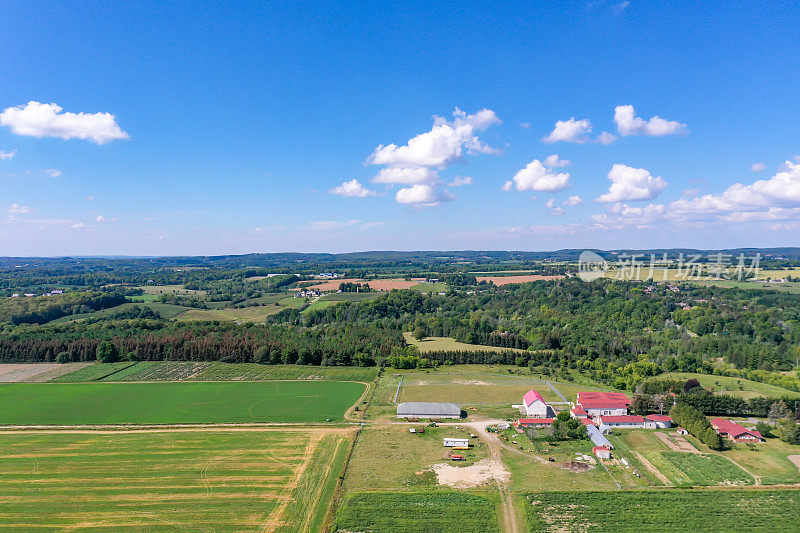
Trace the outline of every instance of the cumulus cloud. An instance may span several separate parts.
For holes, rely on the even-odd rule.
[[[560,207],[556,207],[550,210],[551,215],[556,216],[560,216],[565,214],[565,210]]]
[[[457,176],[447,184],[451,187],[465,186],[473,184],[473,178],[466,176]]]
[[[766,167],[765,163],[761,162],[756,162],[751,165],[750,170],[753,172],[759,172],[763,171]]]
[[[11,160],[16,155],[17,151],[13,150],[14,151],[0,151],[0,160]]]
[[[624,136],[637,135],[660,136],[679,134],[687,131],[687,125],[674,121],[669,121],[657,116],[655,116],[646,121],[643,119],[635,116],[635,111],[633,105],[622,105],[615,108],[614,120],[617,125],[619,135]]]
[[[557,154],[552,154],[546,158],[543,162],[544,165],[551,168],[558,168],[567,166],[571,164],[571,161],[564,159],[560,159]]]
[[[611,144],[617,140],[617,136],[609,132],[603,131],[597,138],[597,142],[603,145],[607,145]]]
[[[591,122],[587,119],[577,120],[573,117],[566,121],[557,121],[553,130],[541,140],[546,143],[565,142],[569,142],[582,144],[589,141],[588,135],[592,129]]]
[[[353,197],[364,198],[370,196],[374,196],[376,193],[364,187],[356,178],[344,182],[340,185],[329,190],[330,194],[338,195],[348,197]]]
[[[570,174],[565,172],[559,173],[547,168],[538,159],[534,159],[531,163],[516,173],[512,180],[505,183],[502,189],[508,191],[515,188],[519,191],[529,191],[557,192],[565,189],[569,186]]]
[[[30,100],[28,104],[7,108],[0,113],[0,125],[10,128],[12,132],[18,135],[31,136],[39,138],[48,136],[66,139],[87,139],[99,144],[104,144],[113,140],[128,139],[129,135],[121,129],[113,115],[109,113],[79,113],[63,112],[62,108],[55,103],[45,104]]]
[[[396,194],[396,202],[403,204],[414,204],[420,207],[432,207],[440,205],[441,203],[455,199],[455,197],[445,189],[441,189],[431,185],[417,184],[407,188],[400,189]]]
[[[478,134],[501,122],[492,110],[484,109],[474,114],[468,114],[456,107],[451,121],[441,117],[434,117],[434,124],[430,131],[419,134],[409,140],[406,145],[400,146],[395,144],[379,145],[367,160],[366,164],[384,166],[371,181],[375,183],[406,186],[396,193],[395,198],[398,203],[415,204],[421,207],[437,206],[446,201],[454,199],[453,195],[445,189],[438,172],[468,154],[497,154],[497,150],[489,146],[478,138]],[[452,182],[454,187],[471,183],[471,178],[456,177]]]
[[[59,177],[63,174],[62,173],[59,169],[50,168],[52,169],[47,169],[46,168],[45,173],[54,178]]]
[[[78,223],[71,224],[69,227],[71,229],[78,230],[82,230],[86,228],[86,225],[83,223],[78,222]]]
[[[583,204],[583,200],[579,197],[581,196],[573,195],[575,196],[571,196],[566,200],[564,201],[562,205],[567,206],[575,206]]]
[[[600,196],[596,201],[605,202],[616,202],[646,200],[654,198],[667,187],[667,182],[660,177],[653,177],[646,169],[639,169],[620,164],[614,164],[607,176],[612,183],[608,192]]]
[[[98,215],[96,218],[96,222],[99,223],[103,223],[108,221],[108,218],[102,215]]]
[[[10,216],[15,216],[27,214],[31,213],[31,209],[27,206],[22,205],[14,203],[7,209],[6,213]]]

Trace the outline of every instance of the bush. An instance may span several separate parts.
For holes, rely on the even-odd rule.
[[[62,364],[69,363],[71,360],[70,354],[66,351],[62,351],[56,356],[56,360],[57,362]]]
[[[108,341],[104,341],[98,345],[96,354],[99,361],[105,363],[111,363],[119,361],[119,350],[112,342]]]

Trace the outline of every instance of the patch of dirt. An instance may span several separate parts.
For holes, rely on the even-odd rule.
[[[666,476],[651,463],[640,453],[636,451],[631,450],[631,453],[641,462],[643,466],[661,481],[665,485],[670,486],[673,484],[667,476]]]
[[[800,455],[788,455],[787,458],[790,461],[800,470]]]
[[[491,383],[479,380],[454,380],[453,382],[454,384],[463,385],[491,385]]]
[[[580,473],[586,472],[594,468],[593,466],[589,464],[584,462],[572,461],[567,461],[565,462],[559,463],[559,466],[564,469],[569,470],[573,472]]]
[[[660,432],[656,432],[654,435],[673,451],[692,453],[700,453],[700,451],[698,450],[681,435],[678,434],[674,435],[670,435]]]
[[[510,473],[499,459],[493,458],[486,458],[470,466],[464,467],[459,467],[444,463],[432,465],[430,469],[437,474],[437,480],[439,484],[459,488],[466,488],[477,487],[493,481],[497,481],[503,483],[507,483],[510,479]]]

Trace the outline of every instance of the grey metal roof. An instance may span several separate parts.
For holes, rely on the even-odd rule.
[[[593,443],[597,446],[605,446],[610,449],[614,447],[610,442],[601,432],[596,426],[591,425],[587,425],[586,428],[589,436]]]
[[[461,408],[458,404],[446,402],[404,402],[397,405],[397,415],[428,415],[461,416]]]

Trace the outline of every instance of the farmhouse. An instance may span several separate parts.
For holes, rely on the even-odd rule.
[[[594,417],[605,415],[608,416],[624,416],[628,414],[628,407],[632,401],[623,393],[595,391],[582,391],[577,393],[577,400],[574,407],[578,407],[589,416]]]
[[[721,437],[730,439],[735,442],[759,442],[763,441],[762,435],[757,430],[749,430],[734,422],[720,418],[711,418],[710,422],[712,426]]]
[[[548,406],[540,394],[532,389],[523,395],[523,405],[526,414],[530,417],[546,418],[548,415]]]
[[[672,418],[666,415],[661,415],[653,414],[645,416],[645,428],[652,429],[663,429],[672,427]]]
[[[397,405],[397,418],[429,418],[434,419],[453,418],[457,419],[461,417],[461,406],[455,403],[443,402],[404,402]]]
[[[596,446],[592,448],[593,453],[600,459],[605,460],[611,459],[611,451],[607,447],[603,446]]]
[[[600,424],[613,428],[645,428],[645,421],[644,417],[637,415],[628,415],[614,416],[604,415],[599,417]]]

